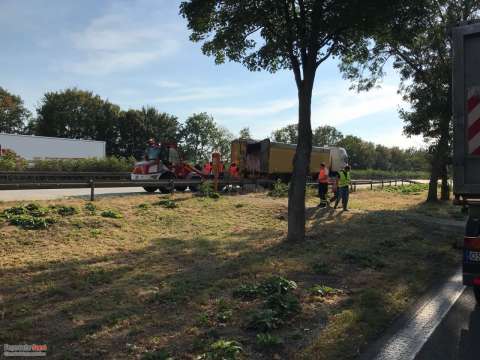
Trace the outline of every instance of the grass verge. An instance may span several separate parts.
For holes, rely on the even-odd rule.
[[[63,213],[55,215],[56,221],[43,230],[31,230],[12,225],[4,218],[0,230],[0,282],[0,343],[48,343],[51,358],[157,359],[218,359],[296,358],[311,359],[352,359],[370,341],[376,337],[435,281],[446,274],[459,263],[460,256],[451,245],[459,230],[439,229],[436,224],[417,223],[405,214],[417,213],[426,193],[403,195],[396,192],[360,191],[351,195],[351,212],[316,209],[317,199],[311,196],[308,201],[307,239],[299,244],[285,243],[287,200],[260,194],[221,197],[217,199],[179,195],[159,199],[155,196],[105,197],[90,205],[81,200],[67,200],[60,207],[51,202],[40,202],[39,208]],[[1,204],[0,211],[14,207],[25,208],[22,204]],[[106,213],[122,215],[104,217]]]

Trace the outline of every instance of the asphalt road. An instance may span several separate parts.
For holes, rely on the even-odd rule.
[[[418,354],[415,360],[480,360],[480,306],[476,306],[474,295],[471,288],[467,288],[456,302]]]
[[[59,199],[67,197],[82,196],[90,196],[90,188],[84,188],[82,189],[47,189],[25,190],[0,190],[0,201],[18,201],[41,200],[46,200]],[[122,187],[118,188],[95,188],[95,195],[131,194],[142,193],[147,194],[143,188],[139,187],[135,187],[129,188]]]

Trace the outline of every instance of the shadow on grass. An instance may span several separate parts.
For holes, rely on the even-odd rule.
[[[306,211],[310,223],[306,241],[296,244],[282,241],[278,230],[244,230],[233,235],[231,243],[194,236],[190,239],[154,238],[149,246],[137,251],[119,252],[77,261],[51,262],[44,265],[9,270],[1,275],[29,280],[2,289],[5,314],[0,320],[0,343],[48,343],[51,358],[127,358],[154,346],[167,347],[176,355],[193,353],[203,327],[195,325],[195,320],[212,300],[230,297],[232,290],[243,284],[278,273],[297,281],[305,289],[321,282],[345,290],[348,295],[337,312],[353,307],[361,308],[362,317],[344,332],[351,333],[361,331],[361,341],[346,341],[338,346],[320,348],[333,358],[341,354],[357,353],[359,345],[374,336],[405,306],[405,298],[412,294],[419,295],[430,280],[441,275],[457,259],[449,251],[449,233],[437,231],[439,227],[420,225],[402,217],[402,211],[374,211],[366,213],[343,213],[329,209],[310,208]],[[240,323],[216,329],[212,337],[229,336],[244,339],[252,345],[255,336],[243,330]],[[320,262],[328,263],[333,270],[330,274],[316,274],[312,266]],[[311,327],[318,322],[319,313],[313,312],[297,320]],[[292,342],[290,349],[284,349],[283,356],[289,356],[309,340],[302,338]],[[303,326],[294,322],[288,329],[294,331]],[[137,344],[134,349],[126,344]]]

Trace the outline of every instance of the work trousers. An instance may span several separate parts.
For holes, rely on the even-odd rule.
[[[343,187],[339,187],[338,190],[339,193],[336,200],[335,207],[337,207],[340,200],[341,197],[342,202],[342,206],[345,211],[347,208],[349,197],[349,186],[341,186]]]
[[[326,198],[328,190],[328,183],[318,183],[318,192],[320,199],[320,206],[326,206],[327,204],[327,200]]]

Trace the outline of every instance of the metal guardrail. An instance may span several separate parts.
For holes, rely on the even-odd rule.
[[[91,199],[94,200],[94,188],[123,187],[160,187],[173,190],[176,187],[189,187],[201,185],[202,180],[184,179],[176,179],[149,181],[134,181],[130,180],[130,173],[116,172],[35,172],[0,172],[0,190],[54,189],[79,188],[91,188]],[[407,179],[383,179],[379,180],[352,180],[351,189],[354,193],[359,185],[369,185],[372,190],[374,184],[380,184],[382,188],[386,185],[394,185],[406,183],[419,183],[415,181]],[[274,180],[260,179],[243,179],[237,180],[223,179],[218,182],[220,186],[231,185],[237,185],[243,187],[247,185],[255,186],[255,190],[260,186],[268,186],[273,184]],[[308,182],[307,185],[317,185],[317,183],[312,182]]]

